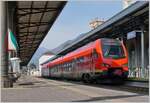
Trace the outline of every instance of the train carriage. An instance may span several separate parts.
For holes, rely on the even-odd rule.
[[[49,77],[65,78],[76,79],[81,79],[85,82],[87,82],[99,79],[111,79],[113,80],[114,78],[124,80],[122,79],[127,78],[128,74],[128,57],[127,52],[123,43],[118,40],[114,39],[110,39],[102,38],[88,44],[82,47],[81,47],[74,51],[65,55],[66,56],[61,57],[49,62],[50,63],[44,64],[48,66],[46,66],[49,70]],[[43,65],[43,69],[45,68]]]

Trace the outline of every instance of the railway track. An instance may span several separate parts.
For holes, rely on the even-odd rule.
[[[124,85],[124,87],[126,87],[132,90],[145,93],[149,93],[149,82],[135,81],[129,81],[127,80]]]
[[[136,93],[145,94],[149,94],[149,82],[139,82],[135,81],[137,82],[131,81],[125,81],[125,83],[120,85],[108,84],[94,83],[84,83],[81,81],[68,80],[54,79],[53,77],[53,80],[56,80],[66,82],[72,83],[80,85],[85,85],[97,87],[109,89],[112,89],[122,91],[127,91]],[[46,78],[44,78],[48,80],[50,79]]]
[[[126,86],[130,86],[144,88],[149,88],[149,82],[147,81],[148,82],[144,81],[145,82],[141,81],[131,81],[127,80],[125,84]]]

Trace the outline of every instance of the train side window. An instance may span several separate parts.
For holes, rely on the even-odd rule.
[[[85,55],[84,60],[85,63],[87,61],[87,57]]]
[[[64,69],[65,67],[65,62],[63,65]]]
[[[66,71],[68,71],[68,63],[66,63]]]
[[[81,63],[85,62],[84,61],[84,57],[81,57],[80,60]]]
[[[57,64],[56,66],[56,69],[55,69],[57,73]]]
[[[79,58],[77,58],[76,61],[76,63],[79,63]]]
[[[68,68],[70,66],[70,62],[68,62]]]
[[[71,66],[72,68],[73,61],[71,61]]]
[[[88,62],[90,59],[89,55],[86,55],[84,59],[85,59],[85,62]]]
[[[54,66],[54,72],[56,72],[56,66]]]
[[[64,71],[66,71],[66,64],[64,62]]]
[[[68,72],[70,67],[70,62],[68,62]]]

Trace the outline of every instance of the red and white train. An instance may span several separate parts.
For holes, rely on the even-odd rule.
[[[65,78],[72,79],[80,79],[84,81],[85,82],[89,82],[95,80],[103,80],[108,79],[114,81],[114,79],[120,79],[122,80],[128,76],[128,57],[126,49],[122,42],[118,40],[114,39],[111,39],[104,38],[100,39],[97,39],[96,41],[88,43],[88,44],[75,50],[74,51],[69,53],[64,56],[58,58],[54,60],[42,65],[42,76],[45,77]]]

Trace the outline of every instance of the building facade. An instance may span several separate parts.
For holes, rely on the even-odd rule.
[[[50,53],[46,53],[42,55],[39,59],[39,76],[43,75],[42,74],[42,65],[41,64],[47,61],[53,57],[54,57],[54,55]]]

